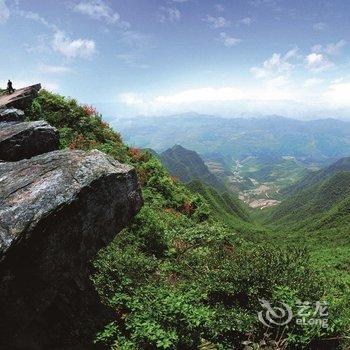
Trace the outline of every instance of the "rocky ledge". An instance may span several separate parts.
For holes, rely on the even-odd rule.
[[[13,108],[8,108],[0,110],[0,123],[7,122],[23,122],[25,117],[23,111]]]
[[[37,121],[35,122],[26,122],[11,124],[13,123],[2,123],[0,130],[0,160],[9,161],[15,161],[32,157],[37,155],[59,149],[59,135],[57,130],[44,121]]]
[[[0,308],[0,334],[7,334],[8,338],[3,346],[15,345],[19,349],[44,349],[61,344],[63,350],[70,344],[79,343],[76,337],[82,337],[79,325],[96,317],[90,314],[97,299],[89,280],[89,262],[101,247],[109,243],[140,209],[142,200],[135,170],[128,166],[120,164],[99,151],[86,152],[80,151],[56,151],[18,162],[0,164]]]
[[[14,92],[10,94],[4,94],[0,96],[0,108],[4,108],[13,107],[17,109],[24,110],[30,105],[32,101],[37,95],[41,88],[41,84],[36,84],[34,85],[18,89]]]

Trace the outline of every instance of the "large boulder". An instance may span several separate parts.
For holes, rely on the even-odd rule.
[[[142,203],[136,172],[132,167],[120,164],[99,151],[84,152],[67,150],[50,152],[30,159],[11,163],[0,163],[0,345],[0,349],[88,349],[91,345],[91,335],[104,321],[104,313],[89,279],[90,271],[90,261],[101,247],[109,243],[122,228],[126,226],[141,207]]]
[[[12,123],[2,123],[0,130],[0,160],[7,161],[15,161],[32,157],[37,155],[59,149],[59,135],[57,130],[44,121],[37,121],[35,122],[27,122],[11,124]]]
[[[0,110],[0,123],[5,122],[23,122],[25,118],[24,112],[20,110],[13,108],[8,108]]]
[[[23,110],[30,106],[33,100],[38,94],[41,88],[41,84],[36,84],[34,85],[18,89],[14,92],[10,94],[5,93],[0,96],[0,108],[13,107],[18,109]]]

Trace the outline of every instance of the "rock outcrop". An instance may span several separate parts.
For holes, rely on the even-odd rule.
[[[110,242],[120,230],[126,226],[141,207],[142,200],[136,172],[132,167],[121,164],[98,150],[89,152],[68,150],[58,150],[59,136],[58,131],[44,121],[24,122],[24,113],[13,108],[25,108],[37,94],[40,84],[0,97],[0,349],[32,350],[57,349],[68,350],[91,349],[96,331],[102,328],[109,318],[111,311],[102,306],[89,278],[91,271],[91,261],[99,250]]]
[[[8,108],[0,110],[0,123],[7,122],[23,122],[25,118],[24,112],[20,110],[13,108]]]
[[[29,86],[24,88],[18,89],[14,92],[10,94],[4,94],[0,96],[0,108],[5,108],[12,107],[17,109],[24,110],[30,105],[32,101],[37,95],[41,88],[41,84],[34,84],[36,85]]]
[[[74,349],[85,348],[91,339],[87,339],[87,323],[96,321],[98,301],[89,280],[89,262],[101,247],[109,243],[140,209],[142,202],[135,170],[129,166],[120,164],[99,151],[68,151],[51,152],[30,159],[17,162],[0,164],[0,319],[0,348],[9,349]]]
[[[29,158],[44,153],[56,150],[59,148],[59,135],[57,130],[44,121],[37,121],[35,122],[26,122],[11,124],[13,123],[2,123],[0,130],[0,160],[7,161],[17,161],[22,159]]]

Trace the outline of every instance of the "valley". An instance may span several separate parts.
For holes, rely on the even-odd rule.
[[[337,160],[350,154],[350,123],[331,119],[303,121],[275,116],[258,118],[222,118],[204,115],[187,114],[177,115],[168,118],[154,117],[122,120],[118,125],[124,138],[130,143],[138,147],[150,148],[159,153],[176,144],[198,153],[212,173],[224,183],[228,190],[238,195],[240,199],[254,209],[262,209],[278,205],[284,197],[283,189],[296,183],[305,176]]]

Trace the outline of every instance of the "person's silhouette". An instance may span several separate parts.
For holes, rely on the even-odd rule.
[[[8,80],[7,86],[7,90],[9,94],[13,93],[15,90],[13,87],[12,82],[11,80]]]

